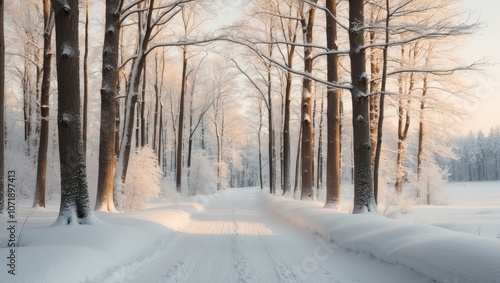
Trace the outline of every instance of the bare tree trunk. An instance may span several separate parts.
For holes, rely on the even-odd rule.
[[[50,0],[43,0],[44,29],[43,74],[41,92],[41,100],[40,104],[41,122],[40,137],[37,167],[37,175],[33,207],[45,207],[46,176],[47,166],[47,155],[49,139],[49,108],[50,84],[52,57],[51,43],[53,27],[54,27],[54,16],[50,4]]]
[[[164,152],[162,151],[163,149],[163,105],[161,101],[160,99],[160,111],[159,124],[158,143],[158,161],[161,169],[165,167],[161,167],[162,159],[161,157],[163,156]],[[163,166],[165,166],[165,162],[163,162]],[[167,170],[163,170],[165,175],[165,171]]]
[[[295,180],[293,194],[295,198],[299,185],[299,181],[301,164],[300,162],[301,150],[302,144],[301,146],[302,140],[302,123],[299,132],[297,148],[296,160],[295,169]]]
[[[422,99],[421,100],[420,106],[419,129],[418,140],[417,163],[417,183],[420,182],[421,178],[421,174],[423,154],[424,135],[425,133],[424,124],[425,114],[424,116],[425,103],[425,99],[426,97],[428,84],[427,79],[428,79],[426,74],[423,79]],[[417,193],[417,197],[420,197],[420,192],[418,189]]]
[[[267,68],[267,81],[268,111],[268,130],[269,142],[268,146],[269,162],[269,172],[270,190],[270,194],[276,194],[275,174],[276,176],[275,169],[275,161],[274,142],[275,144],[274,137],[273,117],[272,96],[272,75],[271,68],[272,66],[270,62]],[[270,48],[270,56],[272,56],[272,46],[268,48]]]
[[[24,113],[24,123],[25,131],[24,136],[26,148],[26,156],[31,156],[31,139],[32,131],[31,118],[32,120],[31,114],[32,110],[31,109],[32,89],[32,84],[31,71],[29,65],[30,62],[29,57],[29,52],[31,52],[29,47],[30,43],[26,43],[25,52],[24,68],[23,81]]]
[[[85,30],[84,63],[83,69],[84,75],[84,84],[83,107],[83,144],[84,154],[86,154],[87,145],[88,111],[88,53],[89,45],[88,41],[89,33],[89,0],[85,0]]]
[[[102,58],[103,58],[101,93],[101,107],[100,130],[99,155],[99,167],[96,204],[95,209],[105,211],[115,211],[115,207],[113,197],[113,181],[115,170],[115,160],[117,146],[116,142],[117,138],[117,132],[119,128],[119,114],[118,103],[116,99],[118,88],[118,65],[120,34],[119,14],[115,12],[120,9],[121,0],[106,0],[106,16],[104,41]]]
[[[321,190],[323,185],[322,178],[323,180],[322,172],[323,174],[323,163],[322,142],[322,136],[323,116],[324,103],[323,94],[321,97],[320,115],[319,130],[318,142],[317,161],[317,182],[316,180],[317,187],[317,191]]]
[[[131,144],[134,125],[135,111],[138,95],[139,85],[146,58],[146,52],[151,34],[152,30],[150,25],[152,14],[154,10],[154,1],[151,1],[143,18],[142,16],[139,17],[140,21],[145,21],[146,28],[140,37],[137,53],[132,65],[126,99],[124,123],[124,128],[120,145],[120,151],[114,178],[114,203],[118,210],[122,210],[121,196],[122,196],[128,168],[131,148]]]
[[[146,95],[146,86],[147,82],[146,77],[147,72],[145,71],[147,70],[146,66],[146,62],[145,60],[144,66],[142,82],[142,97],[140,107],[141,105],[140,116],[140,123],[141,127],[140,132],[140,143],[141,147],[147,146],[146,145],[147,141],[146,120],[147,120],[146,113],[146,99],[145,101]]]
[[[373,164],[374,184],[374,194],[375,202],[377,202],[378,198],[379,171],[382,141],[384,114],[385,95],[387,80],[388,53],[389,33],[390,14],[389,0],[386,0],[386,7],[385,30],[385,44],[382,50],[383,53],[382,58],[382,71],[381,88],[381,92],[379,100],[379,106],[377,128],[377,139],[374,160]]]
[[[55,0],[51,0],[55,15],[57,69],[58,79],[58,124],[61,179],[61,202],[59,215],[56,223],[61,225],[72,224],[92,224],[95,218],[90,206],[87,184],[86,167],[83,149],[81,115],[79,66],[78,35],[78,0],[68,0],[63,4]]]
[[[418,145],[417,158],[417,183],[421,182],[421,173],[423,157],[424,139],[425,130],[424,128],[425,112],[424,114],[425,109],[426,97],[428,89],[428,74],[425,74],[423,80],[422,93],[422,97],[420,102],[419,125]],[[427,51],[426,61],[426,65],[428,64],[430,59],[431,53],[431,47]],[[421,190],[417,190],[417,197],[421,197],[420,191]]]
[[[370,108],[370,134],[372,153],[372,168],[374,168],[375,159],[377,142],[378,118],[379,114],[380,94],[377,93],[380,85],[380,81],[378,79],[374,79],[380,74],[380,67],[379,48],[370,48],[370,65],[371,79],[369,84],[370,88],[369,92],[370,94],[369,98]],[[375,23],[378,19],[378,14],[375,10],[380,11],[380,7],[372,3],[370,5],[370,22]],[[367,33],[369,33],[369,44],[373,46],[376,42],[376,33],[373,29]]]
[[[0,214],[4,213],[5,206],[4,195],[4,174],[5,170],[4,165],[4,158],[5,136],[4,132],[5,124],[5,98],[4,100],[5,92],[5,51],[4,28],[4,1],[0,0]]]
[[[326,197],[325,206],[330,207],[339,208],[340,204],[341,164],[341,143],[340,139],[341,131],[340,125],[341,119],[341,95],[340,90],[336,88],[328,87],[327,92],[327,150]],[[336,20],[330,14],[336,17],[337,13],[337,0],[326,0],[327,18],[327,49],[334,51],[338,50],[337,39],[337,27]],[[327,76],[329,82],[338,82],[339,78],[339,59],[337,54],[332,53],[327,55]]]
[[[262,164],[262,160],[261,137],[261,133],[263,124],[262,101],[259,101],[259,119],[258,138],[258,148],[259,154],[258,152],[259,160],[259,173],[260,189],[263,189],[263,181]]]
[[[365,212],[377,213],[377,208],[374,200],[371,161],[371,151],[369,109],[369,100],[367,91],[368,83],[368,79],[366,71],[366,56],[364,46],[364,0],[349,0],[349,33],[351,68],[351,75],[352,87],[351,91],[352,101],[353,140],[354,156],[354,202],[353,213],[367,213]]]
[[[396,162],[397,166],[396,171],[396,175],[395,190],[397,195],[401,197],[402,191],[402,187],[403,183],[406,178],[404,171],[404,163],[406,151],[405,147],[405,143],[407,136],[410,124],[411,118],[410,114],[411,102],[411,98],[414,87],[414,80],[415,74],[410,72],[410,79],[408,92],[405,106],[405,99],[402,97],[404,92],[403,83],[404,76],[400,75],[399,81],[400,87],[400,96],[398,104],[398,149]],[[402,47],[402,56],[404,56],[404,47]],[[416,51],[412,52],[415,53]]]
[[[192,187],[190,182],[191,164],[192,155],[193,139],[194,134],[193,127],[193,112],[194,112],[193,108],[194,92],[191,92],[190,106],[189,115],[189,135],[188,140],[187,167],[187,178],[189,195],[196,195],[196,190],[193,185]]]
[[[314,150],[313,146],[314,138],[314,130],[312,127],[312,117],[313,87],[313,81],[305,76],[303,79],[303,90],[301,106],[302,120],[302,132],[301,167],[302,183],[301,190],[301,199],[314,199],[314,193],[313,182],[314,178],[313,174],[314,168]],[[313,31],[316,7],[312,6],[309,9],[307,19],[302,10],[301,17],[301,21],[303,36],[303,40],[304,44],[313,44]],[[312,47],[304,47],[304,72],[308,74],[312,74],[313,60],[312,51]],[[318,2],[316,0],[312,0],[313,5]]]
[[[183,60],[182,79],[181,92],[180,97],[179,108],[178,133],[177,144],[176,167],[176,188],[177,192],[181,192],[182,184],[182,164],[183,142],[184,118],[184,105],[186,89],[186,85],[187,57],[187,46],[183,46]]]
[[[283,194],[291,193],[291,182],[290,178],[291,168],[291,160],[290,151],[291,147],[290,136],[290,127],[291,95],[293,83],[293,74],[289,70],[286,74],[286,79],[284,111],[283,148],[283,166],[282,170],[283,178]],[[295,51],[295,45],[292,45],[288,53],[287,61],[287,65],[290,69],[293,67]],[[296,32],[292,38],[292,42],[296,42]]]
[[[290,173],[291,169],[290,162],[291,162],[290,149],[291,145],[290,140],[290,108],[291,100],[292,78],[292,73],[288,72],[286,76],[285,101],[284,113],[283,138],[283,166],[282,170],[283,178],[283,195],[289,194],[291,190]],[[294,51],[290,51],[290,53],[288,56],[288,66],[292,68],[294,55]]]
[[[221,190],[222,189],[221,176],[221,168],[222,156],[221,158],[222,153],[221,142],[222,144],[221,137],[221,136],[218,129],[218,125],[216,120],[214,120],[214,124],[216,137],[217,153],[217,190]]]
[[[158,53],[156,53],[155,62],[155,87],[154,85],[156,101],[155,102],[154,128],[153,135],[153,149],[157,152],[158,152],[158,148],[162,145],[159,141],[157,144],[158,138],[158,122],[159,116],[161,95],[162,87],[162,83],[160,84],[158,76],[158,71],[159,73],[158,66]],[[163,80],[165,65],[166,64],[162,63],[161,76],[161,82],[163,82]],[[164,60],[164,53],[162,50],[162,56]],[[158,157],[158,161],[160,164],[160,160]]]

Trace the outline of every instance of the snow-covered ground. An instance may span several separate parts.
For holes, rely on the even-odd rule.
[[[274,282],[434,282],[500,282],[500,217],[500,182],[450,184],[445,189],[447,206],[415,206],[411,214],[397,215],[396,220],[374,215],[351,215],[322,208],[321,203],[297,201],[277,196],[269,196],[254,188],[228,190],[214,195],[178,199],[151,204],[150,208],[122,214],[97,213],[103,223],[90,226],[50,226],[57,217],[58,204],[53,202],[47,209],[31,210],[31,201],[20,201],[16,208],[16,233],[15,266],[9,266],[10,248],[6,247],[10,236],[6,218],[0,219],[3,227],[0,231],[0,282]],[[15,276],[7,273],[15,267]]]

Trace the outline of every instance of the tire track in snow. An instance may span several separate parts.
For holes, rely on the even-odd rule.
[[[240,247],[242,243],[240,243],[241,239],[239,236],[239,227],[238,223],[235,218],[237,214],[233,206],[231,211],[231,215],[232,231],[230,240],[231,242],[231,256],[234,262],[233,267],[237,270],[238,276],[238,282],[243,283],[252,282],[253,280],[252,273],[254,272],[254,268],[250,264],[247,257],[246,258]]]

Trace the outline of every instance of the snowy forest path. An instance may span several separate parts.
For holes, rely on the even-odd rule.
[[[190,223],[183,229],[176,231],[152,254],[122,268],[118,268],[103,282],[241,282],[407,282],[430,282],[423,276],[402,266],[387,264],[366,254],[357,254],[346,250],[334,244],[327,244],[320,237],[299,229],[277,218],[266,211],[259,200],[259,192],[254,189],[233,189],[211,201],[203,212],[192,216]]]

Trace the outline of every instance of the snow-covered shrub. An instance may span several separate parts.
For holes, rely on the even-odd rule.
[[[415,203],[415,199],[412,193],[408,188],[408,183],[404,184],[403,192],[401,196],[398,196],[396,193],[393,180],[395,176],[390,174],[386,174],[380,177],[378,204],[379,212],[388,217],[394,218],[399,214],[407,214],[412,212],[414,208],[412,208]]]
[[[131,161],[125,186],[124,207],[129,210],[138,209],[142,208],[148,200],[159,196],[160,190],[160,185],[161,171],[158,165],[156,154],[151,148],[147,147],[137,148],[134,154]]]
[[[443,185],[448,182],[449,173],[447,169],[443,169],[435,162],[429,162],[422,166],[420,177],[418,182],[416,182],[416,189],[421,200],[421,203],[429,204],[436,204],[441,205],[445,203],[444,193],[442,189]]]
[[[211,194],[217,190],[217,170],[216,166],[212,166],[212,162],[207,155],[202,152],[197,152],[192,156],[193,160],[189,174],[189,195],[204,194]]]

